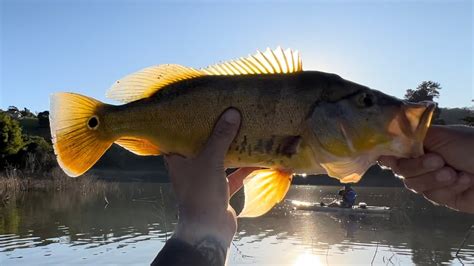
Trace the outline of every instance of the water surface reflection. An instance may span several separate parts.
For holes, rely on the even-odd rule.
[[[335,213],[322,213],[307,211],[293,211],[288,203],[282,203],[270,213],[257,219],[243,219],[239,221],[239,230],[231,248],[230,265],[247,264],[314,265],[355,263],[364,264],[397,264],[415,263],[420,265],[445,263],[474,264],[474,233],[456,258],[455,254],[466,233],[474,222],[474,216],[458,213],[439,207],[432,206],[418,196],[398,188],[359,188],[359,200],[375,205],[394,206],[394,211],[385,215],[343,215]],[[77,195],[66,193],[26,193],[0,210],[0,264],[56,264],[73,263],[148,264],[170,235],[177,218],[174,198],[167,184],[151,184],[128,183],[120,185],[120,192],[112,195],[97,196]],[[331,200],[338,187],[292,186],[287,198],[302,200]],[[235,198],[233,202],[238,209],[241,198]],[[109,200],[106,206],[104,196]]]

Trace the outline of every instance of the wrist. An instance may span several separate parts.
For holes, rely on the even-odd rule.
[[[226,250],[228,249],[235,233],[237,225],[236,223],[235,214],[230,210],[228,210],[216,213],[211,210],[197,211],[189,211],[184,208],[180,208],[178,222],[174,236],[175,237],[193,245],[201,241],[202,239],[213,238]]]

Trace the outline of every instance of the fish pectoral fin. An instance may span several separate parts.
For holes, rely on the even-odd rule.
[[[257,217],[262,215],[269,211],[272,207],[283,199],[289,189],[292,178],[292,173],[276,169],[266,169],[262,170],[253,171],[249,176],[245,178],[244,183],[245,202],[244,207],[238,217]]]
[[[303,71],[302,66],[302,61],[298,51],[293,52],[290,48],[285,50],[279,47],[274,50],[267,48],[265,52],[256,51],[258,52],[245,58],[241,58],[213,65],[201,70],[208,75],[238,75],[261,74],[286,74],[299,72]]]
[[[326,171],[329,176],[337,178],[342,183],[355,183],[359,182],[363,175],[372,164],[368,158],[362,156],[354,159],[349,158],[328,163],[324,163],[320,165],[326,170]]]
[[[135,154],[142,156],[157,155],[161,154],[158,148],[158,147],[151,142],[146,139],[144,139],[133,137],[123,137],[115,141],[115,143],[128,150]]]
[[[168,64],[166,65],[162,65],[152,66],[131,74],[115,82],[106,94],[107,97],[113,99],[126,103],[149,97],[166,86],[179,81],[190,79],[206,75],[204,72],[192,68],[174,64]]]

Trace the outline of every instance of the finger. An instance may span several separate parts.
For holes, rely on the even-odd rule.
[[[430,153],[416,158],[407,159],[403,158],[396,160],[392,159],[395,157],[384,158],[383,156],[379,161],[383,164],[385,163],[397,174],[408,178],[425,174],[431,172],[440,168],[444,166],[444,160],[438,154]]]
[[[224,112],[221,116],[216,124],[212,133],[202,153],[206,156],[212,156],[215,158],[223,158],[227,152],[231,143],[235,137],[239,128],[240,124],[240,113],[235,109],[231,108]]]
[[[470,187],[466,190],[462,192],[460,196],[456,198],[455,203],[455,209],[470,213],[474,213],[474,176],[473,174],[461,173],[460,178],[461,179],[465,179],[462,182],[470,184]],[[467,182],[466,178],[469,179],[469,183]]]
[[[380,156],[378,160],[379,165],[383,167],[387,167],[391,169],[395,168],[397,165],[397,158],[393,156]]]
[[[175,167],[179,167],[179,165],[183,163],[184,159],[185,160],[187,159],[183,156],[178,154],[166,154],[163,156],[165,167],[169,170],[175,168]]]
[[[444,167],[438,170],[417,176],[409,178],[404,179],[405,186],[415,192],[420,193],[445,187],[451,185],[456,182],[456,178],[457,174],[455,170],[449,167]]]
[[[460,205],[456,201],[461,195],[464,191],[468,190],[473,183],[472,182],[474,178],[468,174],[462,173],[456,182],[450,186],[429,191],[425,192],[424,196],[431,201],[438,204],[445,205],[449,206],[456,209],[456,205]]]
[[[229,189],[229,194],[231,198],[238,190],[240,190],[243,185],[243,183],[244,179],[254,171],[262,168],[254,167],[248,167],[246,168],[241,168],[237,170],[231,174],[227,177],[228,181]]]

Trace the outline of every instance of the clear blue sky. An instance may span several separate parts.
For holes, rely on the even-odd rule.
[[[12,105],[37,111],[49,109],[49,95],[54,92],[69,91],[81,93],[112,103],[104,97],[105,92],[116,79],[147,66],[164,63],[177,63],[194,67],[202,67],[226,59],[231,59],[252,53],[256,50],[279,46],[301,50],[304,69],[337,73],[343,77],[399,97],[403,96],[406,89],[414,87],[423,80],[433,80],[441,83],[443,88],[439,102],[441,106],[458,107],[473,105],[470,101],[474,97],[473,78],[473,5],[471,1],[335,1],[292,2],[250,1],[219,2],[189,1],[166,2],[154,1],[98,1],[87,0],[65,1],[1,0],[1,66],[0,109]]]

